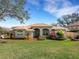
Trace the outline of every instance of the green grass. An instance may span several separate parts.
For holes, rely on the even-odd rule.
[[[32,42],[24,40],[6,40],[5,42],[7,43],[0,43],[0,59],[79,59],[79,41],[60,41],[50,40],[36,41],[32,41]]]

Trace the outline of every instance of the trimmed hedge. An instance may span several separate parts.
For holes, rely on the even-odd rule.
[[[79,32],[79,28],[78,30],[70,30],[70,32]]]

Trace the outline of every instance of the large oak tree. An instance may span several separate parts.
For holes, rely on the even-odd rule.
[[[24,8],[24,6],[26,2],[26,0],[0,0],[0,20],[6,20],[5,17],[10,17],[15,18],[21,22],[21,24],[24,20],[28,20],[29,18],[28,13]]]
[[[74,13],[70,15],[64,15],[60,18],[58,20],[58,24],[60,24],[62,26],[66,26],[72,23],[79,21],[79,14],[78,13]]]

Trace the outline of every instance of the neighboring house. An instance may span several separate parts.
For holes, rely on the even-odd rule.
[[[67,26],[68,29],[71,30],[79,30],[79,21],[74,23],[73,23]]]
[[[68,31],[68,29],[64,27],[58,26],[54,26],[50,29],[57,31],[57,30],[61,30]]]
[[[56,27],[46,24],[33,24],[29,26],[17,26],[12,28],[13,30],[12,31],[12,35],[14,35],[14,38],[24,38],[29,35],[33,38],[30,39],[34,38],[41,37],[46,37],[51,33],[49,32],[56,30],[54,29],[58,30],[61,29],[66,30],[66,28],[60,27]]]

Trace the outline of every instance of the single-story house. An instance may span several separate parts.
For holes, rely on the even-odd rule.
[[[70,30],[79,30],[79,21],[76,22],[68,25],[67,28]]]
[[[40,23],[42,24],[34,24],[27,26],[20,26],[12,27],[13,31],[12,29],[12,36],[15,38],[28,38],[29,35],[30,38],[31,39],[39,37],[47,37],[50,33],[52,31],[55,29],[57,30],[61,29],[66,30],[66,28],[61,27],[57,27],[46,24]]]

